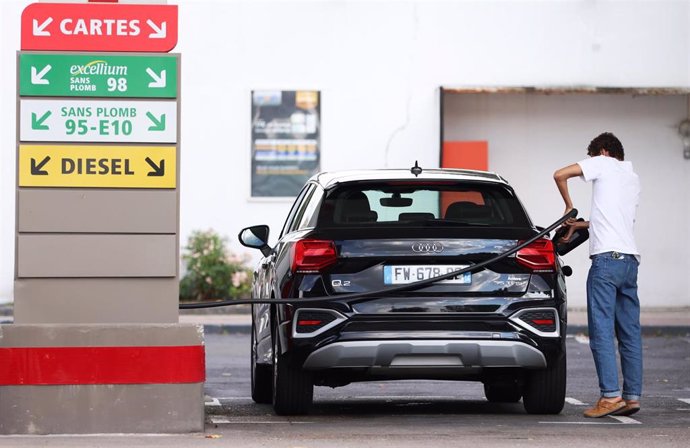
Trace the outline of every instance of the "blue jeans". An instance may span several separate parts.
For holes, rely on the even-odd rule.
[[[642,389],[642,372],[643,368],[640,320],[640,307],[637,291],[638,262],[634,256],[615,252],[609,252],[592,256],[592,263],[587,280],[588,322],[591,348],[599,380],[599,385],[602,397],[617,397],[622,395],[619,385],[614,336],[618,339],[618,349],[620,354],[623,379],[623,398],[627,400],[639,400]]]

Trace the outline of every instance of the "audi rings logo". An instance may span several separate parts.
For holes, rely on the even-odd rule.
[[[417,242],[412,244],[411,248],[413,252],[418,253],[441,253],[444,249],[443,245],[439,242]]]

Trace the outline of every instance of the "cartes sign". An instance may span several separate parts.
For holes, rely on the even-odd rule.
[[[176,188],[176,146],[94,146],[54,145],[19,145],[19,174],[18,179],[19,187],[83,187],[106,188]]]
[[[20,140],[35,142],[116,142],[139,143],[177,143],[177,106],[176,101],[91,100],[46,99],[20,99]]]
[[[20,78],[20,96],[56,96],[174,98],[177,94],[177,55],[129,55],[97,54],[23,53],[19,54]]]
[[[167,52],[173,49],[177,43],[178,25],[178,9],[176,5],[130,5],[105,4],[33,3],[23,10],[21,22],[21,50],[101,51],[107,49],[120,52]]]

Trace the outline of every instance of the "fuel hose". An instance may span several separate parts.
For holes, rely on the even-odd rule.
[[[538,232],[535,236],[492,258],[440,276],[403,285],[358,293],[343,294],[317,297],[287,298],[272,299],[268,298],[254,298],[242,300],[235,299],[203,302],[181,303],[178,309],[191,309],[210,308],[239,305],[254,304],[271,304],[302,303],[363,299],[378,296],[383,296],[395,293],[413,291],[443,280],[450,279],[468,272],[478,271],[486,266],[510,256],[562,225],[566,220],[577,217],[578,209],[573,209],[548,227]]]

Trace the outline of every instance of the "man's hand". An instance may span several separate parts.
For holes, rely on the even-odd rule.
[[[568,243],[572,237],[576,229],[574,225],[570,225],[567,231],[564,236],[559,239],[559,242],[564,243]],[[562,224],[565,226],[568,224],[564,223]]]
[[[571,222],[575,222],[575,218],[569,218],[569,219],[562,223],[561,226],[563,227],[569,225],[573,225],[568,223]],[[574,208],[575,207],[566,207],[565,212],[564,210],[563,216],[564,216],[571,212]]]
[[[565,235],[559,239],[559,242],[565,243],[569,242],[575,232],[579,229],[588,228],[589,226],[589,222],[583,220],[579,221],[574,218],[568,218],[563,224],[563,226],[568,226],[568,229]]]

